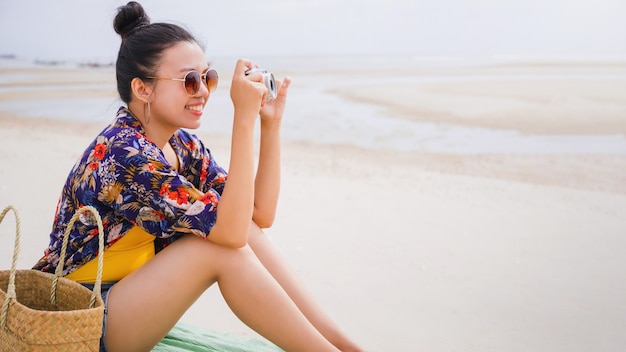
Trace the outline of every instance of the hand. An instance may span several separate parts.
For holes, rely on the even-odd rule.
[[[260,112],[261,121],[264,122],[276,121],[280,121],[282,118],[286,104],[286,100],[289,86],[291,82],[291,78],[287,77],[282,82],[278,80],[276,81],[277,89],[277,97],[269,102],[265,102]]]
[[[258,115],[267,93],[267,89],[262,81],[262,76],[258,74],[246,76],[245,72],[253,67],[251,61],[243,59],[239,59],[236,64],[235,70],[233,76],[230,92],[231,99],[233,102],[236,117],[241,116],[247,119],[255,120]]]

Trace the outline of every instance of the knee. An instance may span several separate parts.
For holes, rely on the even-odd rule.
[[[188,259],[191,260],[196,259],[204,262],[205,265],[217,265],[235,260],[239,260],[253,254],[253,253],[249,245],[247,244],[239,248],[233,248],[220,245],[203,238],[192,235],[185,235],[184,237],[176,241],[175,243],[184,248],[184,252]]]
[[[254,221],[251,221],[251,223],[248,232],[248,245],[250,245],[254,246],[254,242],[255,243],[261,238],[265,235],[263,229],[258,226]]]

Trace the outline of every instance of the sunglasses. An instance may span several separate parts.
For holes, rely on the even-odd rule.
[[[153,77],[147,77],[151,79],[180,81],[184,83],[183,84],[185,90],[189,96],[195,96],[199,92],[201,83],[202,81],[207,86],[208,91],[212,93],[216,89],[218,82],[218,75],[215,69],[208,69],[205,73],[201,74],[194,70],[187,72],[183,78]]]

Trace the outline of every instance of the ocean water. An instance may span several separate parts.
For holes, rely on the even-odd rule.
[[[347,100],[329,91],[329,89],[362,85],[423,83],[431,81],[444,82],[458,82],[469,79],[492,80],[503,79],[502,73],[480,77],[454,74],[465,67],[494,64],[488,60],[463,58],[429,58],[406,56],[336,57],[321,56],[317,57],[264,57],[256,61],[276,71],[278,77],[288,73],[293,79],[286,113],[283,122],[283,138],[285,142],[299,142],[354,146],[369,149],[392,151],[473,154],[489,153],[500,154],[560,154],[564,153],[585,154],[601,153],[626,154],[626,136],[620,133],[599,135],[531,135],[509,130],[421,121],[392,114],[384,106]],[[27,99],[0,99],[0,110],[26,118],[33,117],[100,122],[104,124],[111,120],[121,101],[115,97],[114,87],[107,80],[88,83],[55,85],[45,84],[15,84],[11,82],[26,82],[38,79],[35,73],[10,69],[33,64],[12,60],[0,60],[0,68],[7,68],[0,76],[0,94],[22,91],[30,95]],[[200,130],[227,135],[231,131],[232,108],[228,90],[228,73],[209,101]],[[70,88],[112,90],[110,97],[83,98],[69,97],[50,99],[45,96],[47,91]],[[603,71],[569,71],[560,74],[575,79],[604,77]],[[231,72],[236,58],[225,57],[212,60],[212,64],[221,72]],[[403,76],[400,72],[406,68],[407,72],[414,70],[438,73]],[[525,79],[534,79],[526,74]],[[344,74],[349,69],[352,74]],[[543,74],[539,78],[547,77]]]

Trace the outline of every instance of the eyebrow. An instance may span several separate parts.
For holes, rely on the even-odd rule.
[[[195,67],[185,67],[178,71],[181,73],[186,73],[197,69],[193,68]],[[209,62],[207,62],[205,68],[199,71],[201,73],[202,73],[211,68],[211,66]]]

